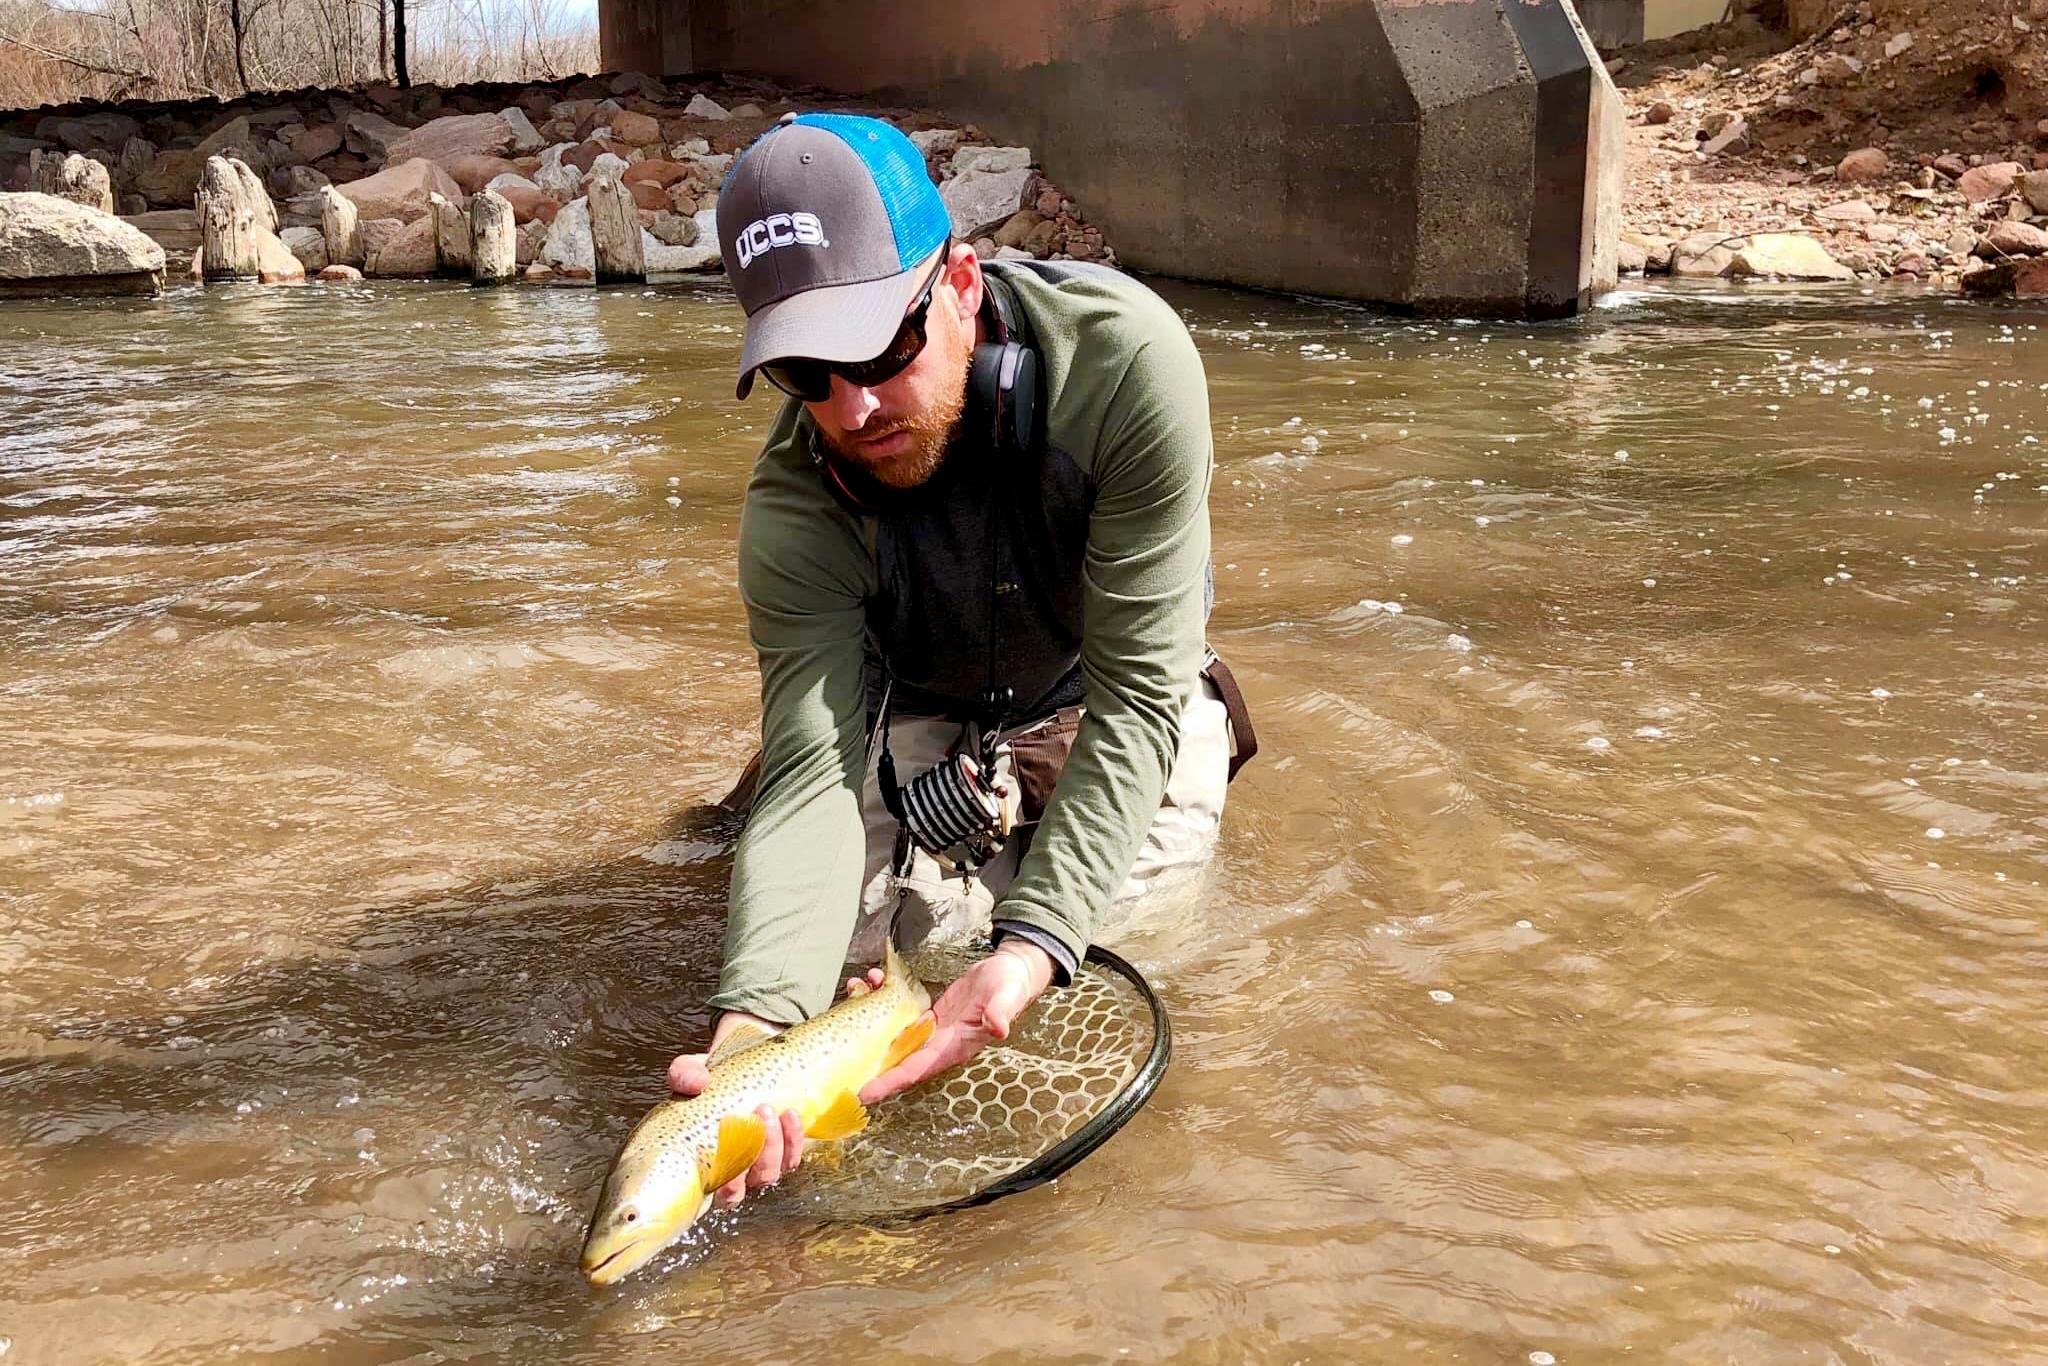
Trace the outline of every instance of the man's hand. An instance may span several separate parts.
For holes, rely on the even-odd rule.
[[[1018,1016],[1042,993],[1053,977],[1053,962],[1043,948],[1012,938],[949,985],[932,1008],[937,1027],[927,1044],[863,1088],[858,1099],[868,1105],[913,1086],[926,1078],[971,1060],[987,1043],[1007,1038]]]
[[[806,1139],[801,1119],[795,1111],[785,1111],[778,1117],[765,1105],[756,1111],[766,1127],[765,1143],[753,1166],[714,1193],[721,1207],[740,1204],[749,1190],[770,1186],[799,1167]],[[710,1082],[707,1053],[681,1055],[672,1060],[666,1073],[670,1089],[684,1096],[698,1095]],[[777,1033],[783,1027],[741,1012],[729,1012],[721,1016],[714,1028],[710,1051],[715,1053],[731,1034],[743,1027]],[[883,978],[880,968],[868,973],[868,986],[878,986]],[[851,990],[858,979],[848,979],[847,987]]]

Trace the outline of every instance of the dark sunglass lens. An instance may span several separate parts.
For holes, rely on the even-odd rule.
[[[821,402],[830,397],[830,372],[827,366],[819,361],[796,360],[761,367],[763,372],[777,388],[805,402]]]

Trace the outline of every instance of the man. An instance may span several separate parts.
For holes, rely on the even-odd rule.
[[[748,318],[737,393],[762,375],[789,396],[755,466],[741,522],[739,580],[762,673],[762,744],[755,801],[737,849],[713,1043],[781,1027],[828,1007],[849,949],[872,963],[899,900],[919,928],[957,932],[985,913],[995,947],[936,1001],[933,1039],[862,1093],[870,1102],[965,1061],[1009,1027],[1049,984],[1069,980],[1106,908],[1207,857],[1220,819],[1233,735],[1217,687],[1205,681],[1211,446],[1203,366],[1179,317],[1146,288],[1108,268],[1062,263],[983,263],[951,235],[948,214],[914,145],[887,123],[848,115],[790,115],[751,146],[732,168],[717,209],[723,261]],[[719,1193],[727,1203],[795,1168],[804,1142],[797,1116],[764,1113],[770,1139],[752,1170]],[[670,1085],[693,1094],[705,1084],[704,1055],[684,1055],[670,1065]],[[1057,779],[1040,811],[1029,788]]]

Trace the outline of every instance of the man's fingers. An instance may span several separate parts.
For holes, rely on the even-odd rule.
[[[682,1095],[694,1095],[703,1090],[709,1081],[709,1074],[705,1064],[705,1054],[678,1055],[669,1065],[666,1076],[670,1089]]]
[[[784,1130],[779,1118],[764,1104],[756,1109],[756,1113],[765,1126],[763,1147],[745,1176],[748,1187],[758,1187],[772,1184],[780,1178],[783,1167]]]
[[[793,1111],[784,1111],[781,1116],[783,1160],[781,1166],[781,1174],[786,1175],[796,1170],[801,1161],[805,1140],[801,1118]]]

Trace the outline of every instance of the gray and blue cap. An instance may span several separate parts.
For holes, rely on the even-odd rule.
[[[857,363],[885,351],[925,280],[919,268],[950,236],[950,218],[918,150],[902,132],[879,119],[845,114],[789,115],[745,149],[727,176],[716,207],[722,262],[748,318],[736,393],[744,399],[760,366],[792,357]]]

